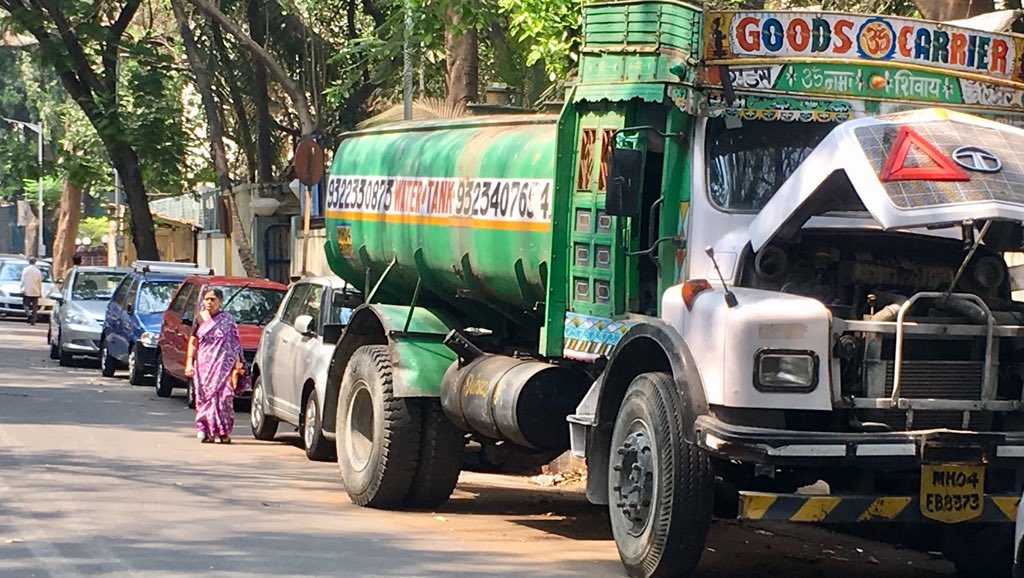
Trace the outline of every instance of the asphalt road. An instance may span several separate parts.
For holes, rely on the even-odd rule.
[[[132,387],[122,371],[115,378],[102,378],[95,363],[64,369],[46,357],[45,327],[0,320],[0,577],[147,576],[275,577],[296,576],[397,577],[623,577],[603,508],[587,505],[579,486],[539,487],[528,478],[464,473],[452,500],[434,512],[389,512],[352,507],[340,485],[335,464],[307,462],[295,432],[282,430],[276,442],[259,442],[250,438],[246,415],[239,414],[232,446],[198,444],[181,391],[169,399],[157,398],[151,387]],[[818,527],[716,521],[698,575],[704,578],[777,575],[781,577],[884,576],[920,577],[953,575],[952,565],[937,556],[834,533]]]

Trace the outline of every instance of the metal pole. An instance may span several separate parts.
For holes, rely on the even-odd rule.
[[[45,257],[45,249],[43,229],[43,212],[43,125],[40,121],[38,135],[38,168],[39,172],[38,179],[38,211],[39,215],[38,234],[38,257],[41,258]]]
[[[121,185],[119,172],[115,167],[114,172],[114,200],[115,206],[114,217],[115,221],[114,238],[113,242],[114,246],[114,255],[113,266],[121,266],[121,253],[118,244],[122,234],[121,197]]]
[[[405,0],[403,3],[405,26],[403,52],[403,116],[404,120],[411,120],[413,115],[412,108],[413,80],[412,57],[412,45],[411,41],[413,22],[412,18],[411,1]]]

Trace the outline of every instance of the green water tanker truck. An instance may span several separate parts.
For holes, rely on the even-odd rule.
[[[472,445],[475,460],[494,469],[535,467],[568,450],[587,461],[586,497],[608,507],[614,539],[627,572],[634,576],[690,576],[698,563],[713,514],[755,520],[891,523],[928,536],[966,573],[1009,572],[1015,515],[1024,477],[1024,305],[1012,299],[1016,271],[1006,263],[1024,242],[1023,37],[1001,31],[891,17],[823,12],[711,12],[674,0],[585,3],[582,59],[560,115],[495,115],[391,124],[346,134],[334,154],[326,194],[327,257],[334,272],[357,285],[365,297],[336,344],[323,414],[325,434],[335,439],[343,483],[354,504],[382,508],[427,508],[447,500]],[[819,493],[796,492],[816,482]]]

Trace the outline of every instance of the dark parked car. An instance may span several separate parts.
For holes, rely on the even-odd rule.
[[[128,366],[130,384],[141,384],[145,375],[156,372],[157,346],[163,314],[179,284],[187,277],[194,274],[211,274],[213,270],[197,268],[194,264],[137,261],[134,265],[134,270],[122,280],[108,306],[100,342],[100,358],[101,370],[104,376],[112,376],[119,367]]]

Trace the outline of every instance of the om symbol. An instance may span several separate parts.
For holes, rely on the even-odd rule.
[[[863,24],[858,33],[858,51],[865,57],[877,59],[886,59],[890,57],[895,47],[895,33],[890,23],[880,18],[873,18],[868,20]]]

